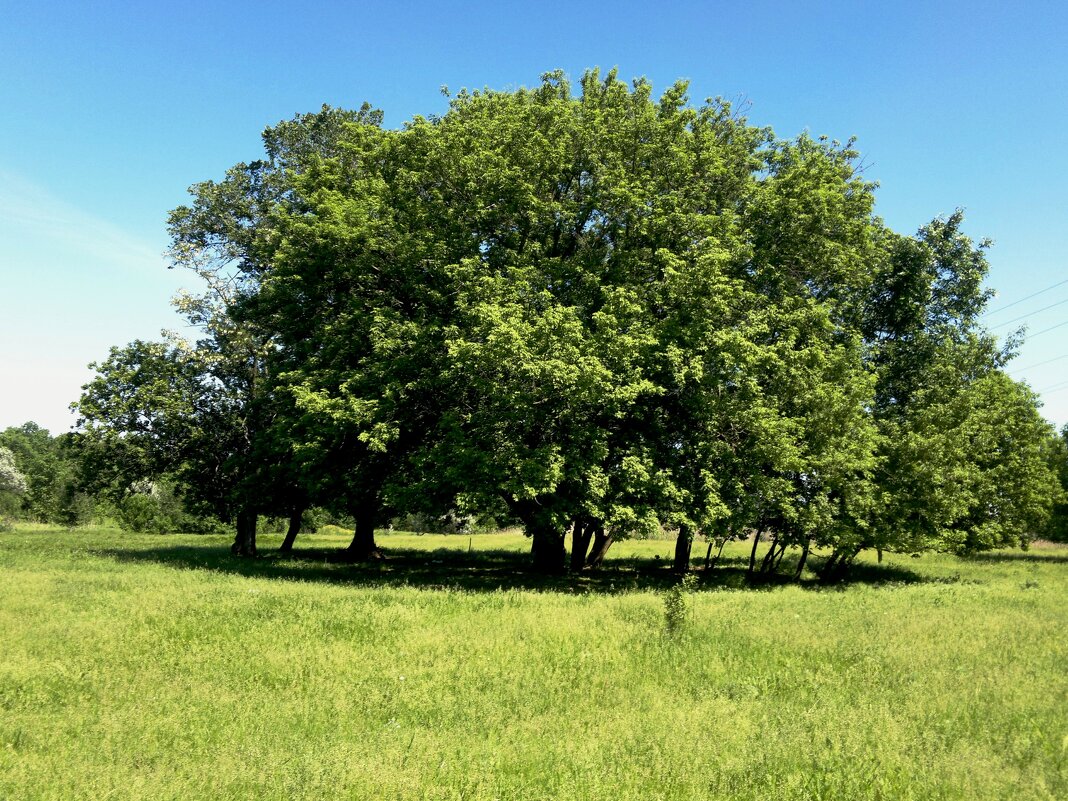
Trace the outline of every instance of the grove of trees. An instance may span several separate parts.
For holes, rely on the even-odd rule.
[[[85,522],[91,514],[93,503],[91,496],[82,490],[79,478],[79,464],[71,446],[73,435],[54,437],[46,430],[31,422],[17,427],[10,427],[0,432],[0,522],[6,519],[27,519],[72,526]]]
[[[258,517],[289,518],[288,548],[311,507],[354,521],[346,559],[376,558],[375,527],[398,515],[491,515],[520,522],[531,538],[533,563],[547,571],[596,568],[614,539],[677,530],[676,567],[686,569],[697,536],[713,545],[754,536],[750,571],[801,571],[815,549],[826,577],[845,571],[861,550],[966,552],[1022,544],[1053,529],[1054,504],[1063,503],[1065,445],[1039,413],[1036,395],[1003,371],[1013,352],[984,329],[986,245],[965,236],[959,211],[907,235],[891,231],[874,212],[875,186],[862,177],[853,145],[805,135],[782,141],[718,99],[693,107],[682,82],[654,98],[650,84],[589,71],[574,91],[562,72],[548,73],[533,90],[459,92],[445,114],[385,129],[380,111],[324,108],[265,130],[265,156],[191,188],[191,201],[170,213],[171,262],[202,277],[205,291],[175,301],[200,338],[168,337],[112,349],[77,404],[83,474],[120,496],[143,481],[165,481],[188,508],[235,525],[234,553],[253,556]]]

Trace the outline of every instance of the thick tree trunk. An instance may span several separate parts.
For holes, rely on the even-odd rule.
[[[235,540],[231,547],[232,554],[243,557],[256,557],[256,531],[258,516],[255,512],[248,510],[243,510],[236,516],[235,527]]]
[[[374,504],[369,503],[360,507],[357,512],[353,539],[345,551],[345,558],[351,561],[364,561],[384,558],[376,543],[374,536],[374,526],[377,509]]]
[[[674,570],[679,573],[685,573],[689,571],[691,554],[693,539],[693,530],[687,525],[681,525],[677,537],[674,558]]]
[[[587,556],[593,533],[594,524],[576,520],[573,529],[570,568],[571,572],[580,572],[585,568]]]
[[[593,542],[591,551],[587,559],[586,564],[588,569],[596,569],[602,564],[607,553],[613,541],[612,534],[606,534],[604,527],[598,524],[595,528]]]
[[[300,530],[303,513],[303,508],[294,509],[290,516],[288,528],[286,535],[279,549],[281,553],[291,553],[296,538]]]
[[[819,570],[819,576],[822,581],[828,581],[835,570],[835,566],[841,555],[841,554],[836,548],[831,554],[829,558],[823,564]]]
[[[525,531],[532,538],[531,555],[534,568],[539,571],[549,573],[564,573],[567,568],[567,554],[565,544],[565,536],[566,528],[560,524],[559,517],[552,512],[553,496],[548,496],[542,499],[531,499],[517,500],[506,493],[501,496],[511,512],[522,521]]]
[[[528,526],[532,539],[532,547],[531,552],[534,568],[542,572],[551,573],[563,573],[567,565],[564,532],[547,523]]]

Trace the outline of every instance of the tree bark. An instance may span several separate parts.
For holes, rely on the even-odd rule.
[[[558,529],[550,523],[542,523],[528,526],[532,537],[532,544],[531,553],[534,567],[539,571],[547,573],[564,573],[567,565],[564,532]]]
[[[837,549],[833,552],[830,559],[824,565],[820,574],[821,580],[827,582],[840,580],[843,577],[857,555],[858,555],[862,547],[858,546],[850,551],[841,551]]]
[[[775,564],[771,568],[771,572],[779,572],[779,567],[783,562],[783,558],[786,554],[786,550],[790,545],[787,543],[783,543],[779,548],[779,555],[775,557]]]
[[[610,533],[606,534],[603,525],[597,524],[595,528],[592,548],[586,563],[588,569],[594,569],[598,567],[603,563],[605,556],[613,541],[613,537]]]
[[[756,554],[763,530],[762,528],[756,530],[754,533],[754,538],[749,561],[748,574],[750,577],[754,574]]]
[[[534,568],[539,571],[549,573],[564,573],[567,568],[567,554],[565,544],[565,527],[560,524],[559,517],[551,512],[552,500],[551,495],[542,500],[530,499],[517,500],[508,494],[501,495],[511,512],[521,520],[525,530],[532,540],[531,555]]]
[[[822,581],[829,581],[832,574],[835,568],[835,565],[842,553],[836,549],[832,551],[832,552],[829,558],[823,564],[819,570],[819,576]]]
[[[571,572],[580,572],[585,568],[587,556],[593,533],[594,525],[577,519],[573,528],[570,568]]]
[[[762,561],[760,569],[760,573],[769,573],[774,563],[775,554],[776,554],[779,543],[779,537],[776,533],[769,548]]]
[[[368,503],[359,508],[355,516],[355,527],[353,539],[345,550],[345,555],[348,560],[355,561],[364,561],[384,558],[376,543],[374,536],[374,526],[377,509],[376,504]]]
[[[690,526],[684,524],[680,526],[679,532],[677,537],[674,558],[674,570],[679,573],[685,573],[689,571],[691,554],[693,539],[693,532]]]
[[[256,557],[256,530],[258,515],[250,510],[242,510],[237,515],[235,522],[235,540],[231,547],[231,553],[236,556],[247,557]]]
[[[299,508],[292,511],[290,516],[288,529],[285,537],[279,549],[280,553],[291,553],[294,542],[300,530],[304,508]]]
[[[811,543],[811,538],[807,538],[804,544],[797,568],[794,576],[795,580],[800,579],[810,551]]]
[[[725,536],[719,540],[719,546],[715,557],[710,561],[711,553],[715,540],[710,540],[705,559],[704,568],[707,570],[716,565],[721,557],[721,556],[728,538]]]
[[[780,564],[789,545],[788,541],[784,539],[780,542],[780,536],[776,535],[762,563],[760,572],[766,574],[773,574],[777,572]]]

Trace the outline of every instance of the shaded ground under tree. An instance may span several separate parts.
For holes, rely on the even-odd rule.
[[[207,570],[249,577],[320,582],[366,587],[411,587],[486,592],[513,590],[613,593],[643,589],[660,591],[679,582],[670,560],[656,557],[617,557],[608,559],[600,570],[587,573],[558,575],[546,574],[532,567],[528,553],[505,549],[483,549],[470,551],[459,548],[420,549],[399,547],[386,549],[386,559],[353,564],[338,559],[337,548],[295,548],[289,555],[265,550],[255,559],[234,559],[224,544],[164,546],[146,549],[95,549],[91,552],[125,562],[154,563],[182,569]],[[856,563],[841,580],[830,586],[811,576],[796,581],[789,575],[758,575],[747,579],[747,557],[724,556],[712,570],[698,570],[697,590],[768,589],[792,584],[811,589],[825,589],[857,583],[873,584],[914,583],[947,580],[927,577],[899,565]],[[812,567],[818,567],[822,557],[814,557]]]

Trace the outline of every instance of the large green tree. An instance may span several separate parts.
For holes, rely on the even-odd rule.
[[[235,299],[233,285],[210,272],[208,291],[200,295],[181,294],[174,302],[187,321],[201,332],[201,338],[192,342],[171,333],[161,342],[136,341],[126,346],[113,348],[105,361],[92,365],[98,375],[85,386],[77,407],[82,457],[98,488],[109,488],[119,500],[137,481],[171,477],[192,507],[235,523],[234,553],[254,555],[257,516],[263,512],[276,512],[274,487],[263,486],[255,457],[259,434],[265,429],[267,340],[234,320],[230,312]]]
[[[256,333],[266,346],[262,387],[265,395],[257,430],[251,435],[247,486],[267,485],[289,498],[294,521],[301,506],[314,502],[354,517],[358,525],[349,553],[363,558],[374,553],[373,527],[382,517],[381,491],[388,471],[383,464],[383,443],[392,437],[388,421],[366,417],[378,398],[381,382],[372,373],[373,360],[367,360],[371,339],[384,333],[381,315],[389,304],[401,301],[395,290],[416,284],[389,274],[377,285],[380,267],[391,265],[390,207],[379,176],[390,135],[380,129],[381,114],[366,106],[357,113],[324,107],[319,113],[300,116],[264,131],[267,159],[233,167],[223,181],[194,185],[192,202],[171,214],[174,262],[207,275],[230,276],[239,290],[226,313],[243,330]],[[373,386],[372,398],[362,387]]]
[[[533,90],[460,92],[443,115],[385,131],[378,111],[323,108],[265,131],[266,159],[236,166],[221,181],[195,185],[191,203],[172,213],[173,261],[207,279],[215,297],[182,300],[184,312],[206,335],[188,346],[138,344],[103,370],[96,419],[126,447],[155,438],[186,454],[168,463],[195,482],[198,437],[219,441],[225,499],[237,517],[321,505],[356,520],[349,558],[375,556],[374,528],[393,513],[506,508],[530,533],[535,564],[550,571],[565,568],[565,532],[573,531],[572,568],[598,562],[613,538],[677,529],[676,568],[688,569],[693,538],[754,537],[750,569],[755,572],[761,531],[771,540],[759,569],[775,571],[794,548],[799,574],[813,546],[829,552],[826,574],[844,569],[862,548],[974,550],[1020,540],[1042,523],[1051,500],[1048,438],[1031,395],[1000,372],[1010,354],[982,330],[984,250],[962,234],[960,214],[931,223],[912,238],[893,233],[874,214],[874,187],[860,176],[854,146],[820,139],[777,140],[720,100],[693,107],[681,82],[654,99],[649,82],[590,71],[574,90],[562,73],[548,73]],[[145,406],[155,392],[176,387],[172,405]],[[1031,476],[1027,489],[1000,486],[1011,472]],[[159,461],[155,446],[130,453]]]
[[[870,361],[878,376],[873,416],[882,433],[878,482],[882,500],[869,535],[857,542],[857,546],[916,551],[932,548],[961,552],[1018,544],[1037,535],[1056,497],[1049,462],[1050,427],[1039,416],[1037,398],[1025,387],[1010,380],[1002,370],[1013,355],[1013,340],[1004,348],[981,325],[980,317],[992,293],[982,286],[988,271],[987,242],[974,242],[962,232],[963,214],[958,211],[947,218],[934,220],[911,238],[887,232],[884,259],[879,262],[861,320]]]
[[[163,342],[139,342],[113,349],[108,359],[95,366],[99,375],[87,385],[77,406],[84,436],[83,453],[117,492],[126,492],[135,480],[168,475],[176,479],[183,495],[196,506],[235,523],[234,553],[254,555],[257,517],[264,513],[291,517],[289,546],[310,497],[295,468],[294,443],[288,432],[291,404],[274,391],[271,355],[278,349],[275,333],[236,313],[260,288],[260,277],[271,263],[279,241],[275,224],[281,207],[301,213],[293,182],[302,169],[325,153],[336,153],[338,137],[348,123],[359,119],[374,124],[381,116],[369,109],[351,112],[325,108],[319,113],[299,116],[263,132],[267,158],[232,168],[221,181],[200,183],[191,188],[192,204],[177,209],[170,215],[172,265],[191,271],[204,290],[177,296],[174,305],[201,337],[193,342],[170,334]]]

